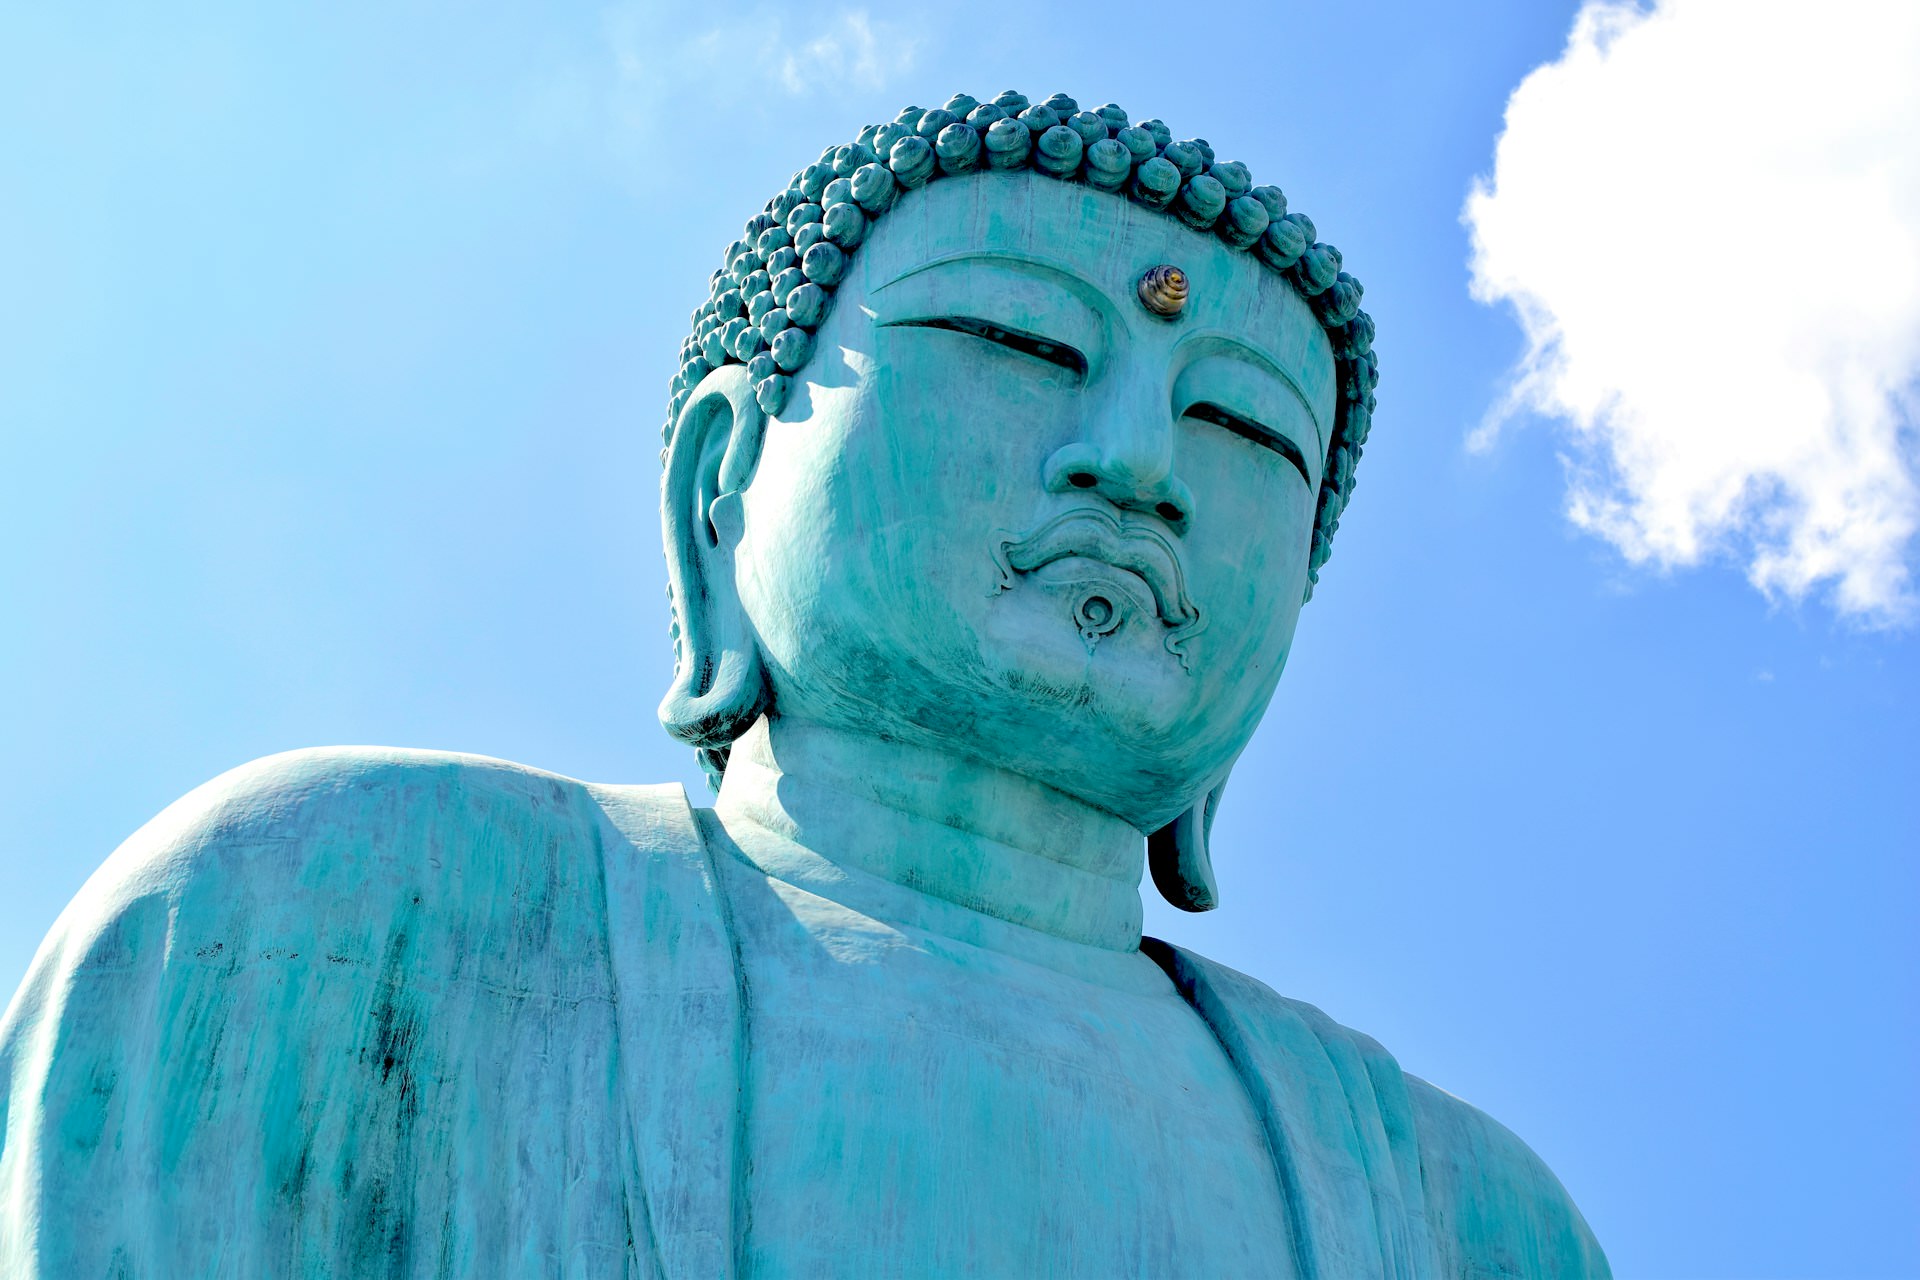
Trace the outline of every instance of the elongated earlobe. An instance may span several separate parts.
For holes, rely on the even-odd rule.
[[[1187,912],[1205,912],[1218,906],[1218,893],[1210,856],[1209,842],[1212,823],[1225,783],[1225,778],[1201,795],[1196,803],[1148,838],[1148,864],[1156,888],[1170,904]]]
[[[753,396],[745,367],[729,365],[706,376],[688,399],[675,424],[668,447],[662,497],[662,525],[674,619],[675,677],[659,708],[659,718],[670,735],[699,749],[704,767],[717,774],[732,742],[768,708],[770,696],[758,646],[736,591],[732,559],[739,532],[739,494],[757,464],[766,418]]]

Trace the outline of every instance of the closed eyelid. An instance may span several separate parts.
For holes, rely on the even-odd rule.
[[[970,316],[951,315],[897,320],[884,323],[882,327],[916,327],[940,329],[969,334],[1061,367],[1084,379],[1088,371],[1086,356],[1074,347],[1019,330],[1012,329]]]
[[[1278,384],[1306,415],[1312,426],[1312,441],[1300,444],[1303,450],[1322,453],[1326,436],[1322,415],[1297,376],[1289,371],[1275,356],[1235,335],[1212,331],[1196,335],[1186,346],[1195,356],[1188,370],[1195,373],[1202,366],[1209,370],[1208,384],[1221,377],[1229,379],[1227,385],[1243,387],[1244,393],[1233,398],[1244,400],[1250,395],[1263,402],[1270,390],[1262,384],[1269,381]],[[1258,381],[1246,382],[1250,375]]]
[[[1252,420],[1226,410],[1211,402],[1199,400],[1184,411],[1184,416],[1218,425],[1237,435],[1277,452],[1293,465],[1310,489],[1315,485],[1305,457],[1296,443],[1286,436]]]

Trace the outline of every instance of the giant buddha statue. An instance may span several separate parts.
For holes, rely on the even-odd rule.
[[[188,794],[119,848],[55,925],[0,1026],[0,1275],[29,1278],[1084,1276],[1421,1280],[1605,1277],[1605,1258],[1559,1182],[1512,1133],[1402,1068],[1375,1042],[1235,971],[1141,934],[1143,873],[1179,908],[1205,911],[1218,898],[1207,833],[1229,771],[1267,707],[1349,494],[1375,402],[1374,327],[1339,256],[1277,190],[1152,120],[1009,93],[914,110],[825,152],[747,224],[694,317],[670,398],[662,503],[677,671],[659,714],[718,784],[712,808],[694,807],[679,786],[595,785],[480,756],[363,747],[301,751],[253,762]]]

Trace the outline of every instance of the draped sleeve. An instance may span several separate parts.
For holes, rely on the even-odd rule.
[[[0,1024],[0,1274],[24,1280],[81,1277],[665,1276],[699,1271],[715,1250],[685,1228],[726,1192],[705,1193],[680,1174],[689,1157],[724,1182],[733,1084],[726,1074],[735,1028],[730,957],[680,788],[598,788],[503,762],[437,753],[342,748],[271,757],[219,778],[179,801],[118,849],[58,921]],[[635,1056],[700,1055],[705,1035],[717,1066],[655,1070]],[[623,1027],[642,1038],[622,1057]]]
[[[1308,1280],[1611,1280],[1609,1264],[1570,1196],[1538,1156],[1509,1131],[1461,1100],[1407,1074],[1379,1043],[1338,1023],[1314,1006],[1281,996],[1251,977],[1150,937],[1142,943],[1217,1038],[1260,1114],[1288,1206],[1292,1272]]]
[[[1606,1280],[1612,1273],[1592,1232],[1558,1178],[1520,1138],[1477,1108],[1410,1074],[1406,1078],[1411,1108],[1420,1134],[1429,1220],[1433,1225],[1440,1275],[1475,1280],[1528,1280],[1532,1277],[1564,1277],[1574,1280]]]

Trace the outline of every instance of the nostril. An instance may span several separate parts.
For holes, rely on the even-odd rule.
[[[1184,512],[1177,506],[1170,502],[1161,502],[1154,508],[1157,514],[1170,522],[1178,522],[1184,518]]]
[[[1098,482],[1096,477],[1090,473],[1082,471],[1078,471],[1070,474],[1068,478],[1070,484],[1078,488],[1094,488]]]

